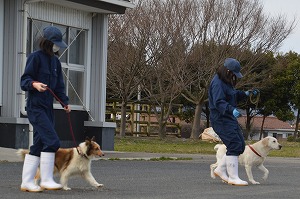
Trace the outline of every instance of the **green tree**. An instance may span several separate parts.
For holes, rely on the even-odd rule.
[[[300,102],[300,55],[294,52],[290,52],[282,56],[278,56],[279,64],[286,70],[284,70],[282,75],[278,76],[276,80],[277,85],[282,87],[280,91],[280,92],[283,97],[283,98],[287,98],[288,102],[286,106],[290,106],[294,110],[296,111],[296,122],[294,134],[294,138],[298,137],[299,122],[300,112],[299,114]],[[279,117],[284,117],[286,116],[284,112],[282,114],[281,112],[275,114]],[[275,89],[278,90],[279,86]]]
[[[263,121],[261,127],[260,138],[262,137],[264,121],[267,116],[271,115],[275,115],[279,120],[286,121],[292,121],[295,119],[294,112],[295,108],[298,114],[299,100],[298,102],[299,95],[297,90],[299,85],[298,75],[299,65],[299,56],[295,53],[291,52],[284,55],[279,55],[268,60],[268,64],[272,65],[272,70],[268,71],[270,72],[268,77],[262,81],[261,90],[261,97],[259,105],[258,114],[263,115]],[[295,137],[298,130],[299,117],[297,113],[296,126],[294,135]]]

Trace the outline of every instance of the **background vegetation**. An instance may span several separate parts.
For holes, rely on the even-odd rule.
[[[130,152],[138,152],[161,153],[171,153],[194,154],[211,154],[209,155],[215,154],[214,147],[216,143],[211,143],[199,140],[191,139],[169,138],[164,139],[154,138],[136,138],[132,137],[128,138],[118,138],[118,136],[115,140],[115,151]],[[295,142],[279,141],[284,147],[280,150],[274,150],[270,152],[269,156],[278,157],[300,157],[300,142]],[[251,141],[247,141],[248,145],[252,143]]]
[[[155,113],[159,126],[159,138],[166,138],[166,124],[172,109],[172,104],[180,102],[186,107],[191,107],[193,114],[190,120],[192,123],[191,138],[197,139],[201,131],[200,120],[201,115],[207,118],[206,126],[209,126],[209,111],[207,107],[207,90],[217,67],[222,65],[226,57],[233,57],[241,61],[243,78],[237,83],[237,88],[241,90],[248,90],[254,88],[259,88],[261,92],[261,98],[258,105],[246,102],[239,107],[246,110],[247,120],[245,138],[249,137],[252,118],[258,114],[264,117],[274,115],[283,121],[294,120],[294,112],[298,113],[295,121],[296,125],[294,137],[298,137],[298,132],[300,97],[300,83],[299,79],[300,63],[300,57],[297,53],[291,52],[281,55],[277,50],[293,29],[296,21],[287,21],[284,16],[271,17],[265,14],[260,0],[174,0],[170,1],[150,0],[147,1],[138,1],[136,8],[129,10],[123,15],[111,15],[109,26],[107,95],[111,98],[118,98],[122,103],[120,136],[125,138],[126,106],[129,100],[139,100],[148,101]],[[160,112],[155,108],[160,107]]]

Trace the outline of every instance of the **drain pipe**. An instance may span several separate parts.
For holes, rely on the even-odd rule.
[[[44,0],[26,0],[28,1],[24,1],[23,8],[23,26],[22,45],[22,57],[21,61],[22,71],[20,72],[24,72],[26,64],[27,56],[26,58],[27,42],[27,28],[28,8],[28,4],[31,3],[41,2]],[[21,105],[20,111],[23,115],[27,116],[27,113],[25,109],[26,105],[26,102],[25,91],[21,91],[21,102],[20,107]],[[29,148],[33,143],[33,127],[29,122]]]

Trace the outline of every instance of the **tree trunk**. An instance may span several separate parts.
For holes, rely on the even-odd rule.
[[[162,139],[166,138],[166,122],[161,120],[159,123],[159,137]]]
[[[120,137],[125,137],[126,129],[126,109],[127,103],[123,101],[122,100],[121,108],[121,112],[120,127]]]
[[[192,139],[198,139],[200,134],[200,126],[201,118],[202,104],[198,103],[196,106],[194,119],[193,124],[191,136]]]
[[[164,118],[166,117],[165,114],[166,114],[165,107],[165,103],[162,103],[161,107],[161,111],[160,113],[156,112],[156,116],[158,121],[159,126],[158,133],[160,138],[163,139],[166,137],[166,122]]]
[[[263,118],[261,127],[260,132],[259,140],[261,140],[262,139],[263,131],[264,128],[263,128],[265,121],[265,120],[267,116],[264,115]]]
[[[299,119],[300,113],[298,108],[297,114],[296,123],[294,134],[294,135],[295,140],[298,136],[299,123]]]
[[[246,109],[246,131],[244,135],[244,139],[247,140],[248,140],[251,128],[251,120],[250,113],[249,109]]]

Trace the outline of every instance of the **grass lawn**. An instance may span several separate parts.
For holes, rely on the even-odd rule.
[[[154,137],[130,137],[120,138],[116,136],[115,139],[115,151],[132,152],[138,152],[161,153],[175,153],[198,154],[196,153],[203,154],[215,154],[214,147],[216,143],[211,143],[199,140],[187,139],[175,138],[171,138],[161,139]],[[269,156],[278,157],[300,157],[300,142],[295,142],[279,141],[284,147],[280,150],[274,150],[270,152]],[[252,143],[247,141],[247,144]]]

